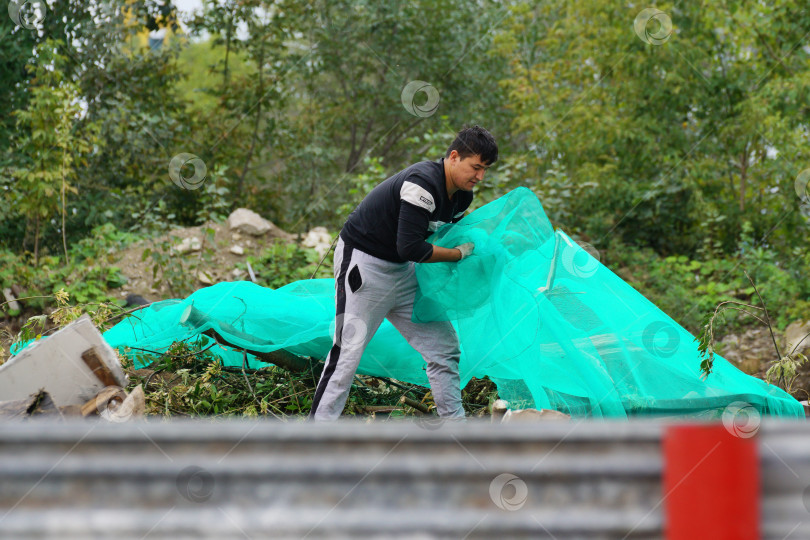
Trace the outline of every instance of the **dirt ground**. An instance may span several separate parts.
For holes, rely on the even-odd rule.
[[[173,297],[165,280],[161,280],[159,273],[157,282],[153,282],[152,269],[154,262],[151,258],[142,259],[144,250],[149,247],[154,249],[168,239],[175,245],[186,239],[197,239],[202,247],[200,251],[191,251],[184,253],[174,253],[172,257],[182,257],[188,266],[197,266],[196,284],[197,288],[216,282],[249,279],[247,270],[237,270],[237,264],[245,262],[250,255],[256,256],[274,241],[281,240],[290,241],[298,238],[275,226],[261,237],[229,230],[227,221],[219,224],[181,228],[176,229],[156,239],[139,242],[122,251],[120,257],[111,264],[118,267],[128,280],[119,290],[122,300],[131,294],[139,295],[150,301]],[[207,260],[202,253],[211,246],[210,242],[205,244],[205,230],[209,227],[214,229],[214,252]],[[239,246],[244,250],[241,255],[230,252],[233,246]]]

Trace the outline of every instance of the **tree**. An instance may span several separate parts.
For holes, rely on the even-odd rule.
[[[79,193],[72,184],[75,175],[74,164],[88,153],[95,138],[91,129],[79,134],[76,129],[82,112],[78,88],[73,82],[65,79],[62,69],[66,58],[59,53],[59,48],[65,46],[61,42],[48,40],[37,49],[37,66],[28,66],[35,75],[30,93],[29,107],[15,112],[22,137],[17,143],[18,154],[26,159],[13,173],[17,181],[13,194],[13,202],[17,211],[24,216],[33,227],[35,267],[38,263],[40,238],[49,217],[58,212],[61,216],[61,234],[65,260],[69,264],[65,231],[66,211],[66,199],[69,193]]]
[[[495,51],[510,64],[511,74],[503,80],[515,118],[515,135],[526,141],[522,158],[542,200],[554,201],[549,207],[552,218],[563,218],[566,228],[585,234],[604,249],[615,236],[626,242],[652,247],[661,254],[680,253],[694,254],[707,246],[734,253],[744,221],[753,224],[756,238],[786,239],[804,223],[797,211],[785,215],[784,209],[796,210],[799,202],[791,186],[808,156],[806,143],[808,99],[808,51],[801,48],[802,38],[810,29],[810,17],[792,0],[774,6],[747,2],[691,3],[645,12],[619,2],[589,1],[518,3],[496,39]]]
[[[498,81],[503,73],[501,62],[489,62],[488,53],[492,31],[506,12],[500,3],[483,0],[472,2],[421,0],[414,2],[380,2],[360,1],[316,2],[304,10],[300,9],[291,42],[307,53],[295,67],[299,74],[288,83],[298,98],[290,104],[289,114],[295,120],[283,141],[289,157],[278,174],[293,190],[293,223],[342,222],[346,216],[334,216],[335,202],[346,202],[347,180],[354,174],[361,173],[366,158],[380,158],[390,174],[416,160],[440,158],[423,153],[432,146],[427,134],[441,133],[450,138],[465,124],[482,124],[498,135],[506,135],[506,112],[501,103]],[[411,82],[421,91],[405,90]]]

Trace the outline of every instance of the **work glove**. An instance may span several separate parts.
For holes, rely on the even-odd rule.
[[[455,247],[457,249],[461,252],[461,260],[471,255],[475,247],[473,242],[468,242]]]

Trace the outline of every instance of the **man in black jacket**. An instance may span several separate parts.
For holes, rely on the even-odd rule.
[[[460,355],[457,335],[450,322],[415,323],[411,321],[417,284],[414,263],[456,262],[470,255],[475,247],[470,242],[451,249],[429,244],[424,240],[441,226],[461,219],[472,200],[474,186],[483,179],[485,172],[498,158],[497,144],[489,132],[477,125],[460,131],[442,159],[417,163],[397,173],[374,188],[353,211],[342,228],[334,256],[334,271],[336,283],[336,316],[334,340],[313,400],[310,416],[317,420],[333,420],[342,413],[362,353],[385,317],[427,361],[426,371],[440,417],[463,417],[458,364]]]

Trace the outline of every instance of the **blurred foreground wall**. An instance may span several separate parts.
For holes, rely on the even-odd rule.
[[[437,421],[315,424],[232,420],[108,423],[86,422],[31,421],[0,424],[0,538],[317,538],[321,537],[496,538],[662,538],[667,505],[674,495],[663,491],[662,441],[670,425],[662,422],[595,422],[581,421],[499,424],[482,423],[442,424]],[[757,447],[762,472],[761,527],[764,538],[809,538],[810,522],[805,493],[810,482],[810,430],[804,423],[764,421],[752,439]],[[702,471],[696,466],[687,476],[698,482]]]

